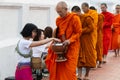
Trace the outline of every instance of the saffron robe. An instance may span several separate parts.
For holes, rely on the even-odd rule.
[[[103,29],[104,15],[103,14],[99,14],[98,16],[98,20],[97,31],[97,42],[96,46],[97,56],[97,61],[102,61],[103,49]]]
[[[81,20],[80,22],[79,16],[76,15],[78,14],[68,13],[65,17],[61,18],[63,17],[58,17],[56,21],[56,24],[59,29],[58,32],[58,36],[57,36],[60,40],[62,36],[63,35],[65,34],[66,35],[66,39],[69,39],[70,41],[70,45],[68,46],[68,50],[65,56],[66,56],[67,60],[68,61],[62,62],[55,62],[55,60],[57,56],[56,53],[55,55],[51,48],[49,49],[47,58],[46,59],[46,64],[50,74],[50,80],[77,80],[76,75],[76,71],[78,59],[80,45],[79,38],[82,31]]]
[[[93,23],[95,27],[94,33],[93,33],[95,37],[94,38],[94,42],[96,45],[97,41],[97,29],[98,19],[98,15],[97,11],[93,10],[90,9],[87,13],[84,14],[90,15],[93,19]]]
[[[78,61],[78,67],[95,67],[96,65],[96,61],[97,57],[96,52],[96,42],[95,44],[96,39],[95,41],[96,36],[94,36],[96,28],[96,26],[94,26],[94,22],[93,18],[89,15],[84,14],[80,16],[80,17],[82,24],[82,31],[83,29],[82,34],[80,38],[80,47],[81,45],[80,49]]]
[[[118,49],[119,48],[118,43],[118,37],[120,30],[120,14],[116,14],[118,15],[114,15],[113,22],[113,26],[114,30],[112,32],[112,43],[111,48],[114,49]]]

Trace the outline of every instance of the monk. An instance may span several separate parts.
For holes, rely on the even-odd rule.
[[[97,44],[97,31],[98,19],[98,14],[96,10],[92,10],[89,8],[89,4],[87,3],[82,3],[82,6],[84,14],[90,15],[92,18],[94,22],[93,23],[95,27],[94,34],[93,32],[94,36],[94,41],[93,39],[94,44]],[[95,49],[96,51],[96,46],[95,45]],[[98,52],[96,52],[96,53],[97,53]]]
[[[101,66],[103,58],[103,29],[104,15],[103,14],[99,14],[98,17],[98,23],[97,27],[98,25],[97,32],[97,42],[96,46],[97,56],[97,61],[99,61],[99,63],[97,67],[100,68],[101,68]]]
[[[98,14],[98,18],[97,31],[97,42],[96,46],[97,56],[97,61],[100,63],[96,66],[99,68],[101,68],[102,61],[103,49],[103,27],[104,15],[102,14]],[[98,11],[97,10],[94,6],[91,6],[90,9]]]
[[[85,75],[83,79],[84,80],[88,80],[90,68],[96,67],[96,57],[97,59],[96,53],[96,49],[95,51],[96,44],[94,40],[96,37],[95,35],[94,37],[94,33],[95,31],[93,30],[96,30],[96,26],[94,26],[94,21],[92,17],[90,15],[86,14],[79,14],[81,10],[80,11],[77,7],[73,7],[72,10],[73,12],[77,13],[80,17],[80,19],[82,23],[82,34],[80,38],[80,48],[78,62],[78,80],[82,80],[82,68],[84,67],[86,71]],[[84,8],[87,6],[83,5],[82,6],[83,11],[87,10]]]
[[[106,63],[106,59],[108,52],[109,47],[111,42],[112,32],[111,28],[113,20],[113,14],[107,11],[107,4],[106,3],[102,3],[101,5],[101,9],[102,13],[103,14],[105,19],[104,18],[103,29],[103,63]]]
[[[59,39],[63,39],[62,38],[64,34],[66,39],[63,42],[64,45],[69,47],[68,48],[65,56],[67,59],[67,61],[63,62],[55,62],[55,60],[57,56],[56,53],[55,55],[51,48],[49,49],[47,58],[46,59],[46,64],[50,74],[50,79],[48,80],[77,80],[76,74],[76,70],[77,66],[78,58],[80,46],[79,38],[81,34],[82,30],[81,22],[79,18],[76,14],[72,13],[69,13],[68,11],[67,4],[64,2],[62,1],[58,3],[56,7],[56,10],[59,15],[60,16],[56,19],[56,23],[58,30],[57,38],[58,37]]]
[[[120,52],[120,29],[119,27],[119,31],[118,40],[119,50]],[[119,10],[120,12],[120,7]],[[119,6],[120,6],[120,5],[119,4]]]
[[[120,30],[120,5],[116,5],[116,12],[113,19],[112,33],[112,48],[115,52],[115,57],[117,57],[119,53],[119,47],[118,42],[118,38]]]

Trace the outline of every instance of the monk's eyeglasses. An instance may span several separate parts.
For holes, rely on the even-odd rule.
[[[116,8],[116,9],[120,9],[120,8]]]

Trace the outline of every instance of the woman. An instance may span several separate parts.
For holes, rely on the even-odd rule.
[[[31,59],[30,61],[31,55],[30,56],[31,51],[31,48],[34,47],[39,46],[54,40],[54,41],[58,41],[59,42],[60,40],[55,38],[51,38],[39,41],[31,41],[30,39],[35,37],[36,36],[37,26],[31,23],[27,23],[24,27],[22,31],[21,30],[21,34],[23,38],[19,41],[17,46],[18,58],[18,63],[16,69],[15,76],[15,80],[33,80],[32,76],[32,72],[30,63]]]

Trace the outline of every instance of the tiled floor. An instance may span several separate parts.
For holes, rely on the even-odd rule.
[[[107,59],[107,63],[102,65],[102,68],[100,68],[92,69],[90,73],[90,80],[120,80],[120,56],[118,57],[114,57],[114,53],[113,52],[109,52]],[[46,77],[41,80],[50,80]]]

